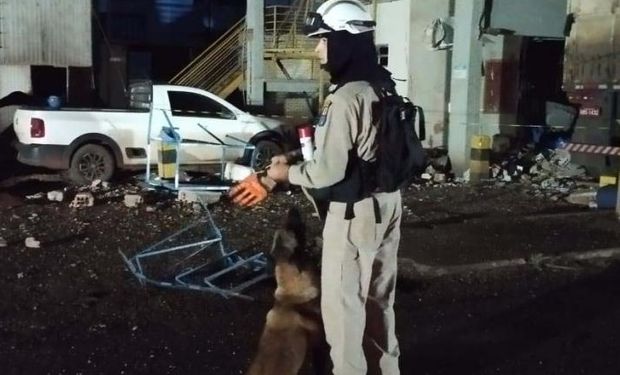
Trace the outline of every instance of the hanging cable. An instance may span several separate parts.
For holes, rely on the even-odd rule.
[[[442,50],[446,50],[452,48],[453,44],[451,43],[447,43],[446,40],[448,36],[448,29],[450,26],[445,23],[441,18],[435,18],[431,23],[431,24],[424,29],[425,40],[428,44],[429,49],[433,51]]]

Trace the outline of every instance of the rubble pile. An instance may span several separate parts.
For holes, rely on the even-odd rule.
[[[498,163],[491,164],[490,170],[491,178],[500,183],[520,182],[530,184],[534,189],[533,194],[542,195],[552,199],[559,199],[566,196],[576,189],[579,181],[583,181],[587,179],[586,169],[582,166],[571,162],[571,156],[568,151],[561,149],[547,149],[537,152],[531,145],[511,154]]]

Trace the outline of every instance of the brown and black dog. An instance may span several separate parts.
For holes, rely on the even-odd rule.
[[[327,353],[320,311],[320,298],[319,271],[306,247],[306,229],[298,209],[290,209],[283,227],[275,232],[273,244],[270,254],[275,263],[275,277],[277,285],[274,295],[274,305],[266,316],[265,326],[258,345],[258,352],[246,375],[297,375],[308,353],[312,355],[314,369],[317,374],[323,374],[326,368]]]

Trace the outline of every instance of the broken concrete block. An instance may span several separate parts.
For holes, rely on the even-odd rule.
[[[444,183],[446,180],[446,175],[443,173],[437,173],[433,175],[433,182],[438,183]]]
[[[143,201],[143,197],[137,194],[126,194],[124,197],[124,202],[125,206],[131,208],[136,207],[141,204]]]
[[[512,182],[512,178],[507,170],[503,170],[502,177],[502,181],[505,182]]]
[[[51,191],[47,193],[47,197],[49,201],[55,201],[62,202],[64,198],[64,193],[61,191],[55,190],[57,191]]]
[[[70,207],[74,208],[87,207],[92,207],[94,204],[94,197],[91,193],[87,192],[83,192],[81,193],[77,193],[73,200],[70,204]]]
[[[184,189],[180,189],[178,192],[178,196],[177,200],[182,202],[189,203],[199,202],[199,196],[197,191],[195,191]]]
[[[254,172],[253,168],[247,166],[236,164],[232,162],[228,162],[225,166],[224,172],[223,179],[228,180],[236,181],[240,181],[251,175]]]
[[[422,179],[428,181],[430,181],[432,179],[432,175],[428,173],[423,173],[421,176]]]
[[[566,201],[573,204],[588,206],[591,204],[589,203],[596,201],[596,197],[597,193],[596,191],[587,191],[585,192],[576,192],[571,194],[565,198]]]
[[[25,240],[25,246],[28,248],[40,248],[40,241],[38,241],[33,237],[27,237]]]
[[[2,237],[0,237],[0,248],[7,247],[8,245],[7,241]]]
[[[187,189],[180,189],[178,193],[178,201],[186,203],[198,203],[209,204],[216,203],[220,200],[222,193],[220,192],[196,191],[191,190]]]

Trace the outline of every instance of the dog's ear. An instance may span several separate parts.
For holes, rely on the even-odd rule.
[[[294,254],[295,250],[299,244],[297,240],[296,236],[293,231],[288,230],[280,229],[275,232],[272,246],[270,254],[275,260],[282,259],[288,259]]]
[[[296,207],[292,207],[294,208],[289,209],[284,225],[285,229],[293,232],[297,240],[299,246],[303,248],[306,244],[306,226],[302,218],[300,211]]]

